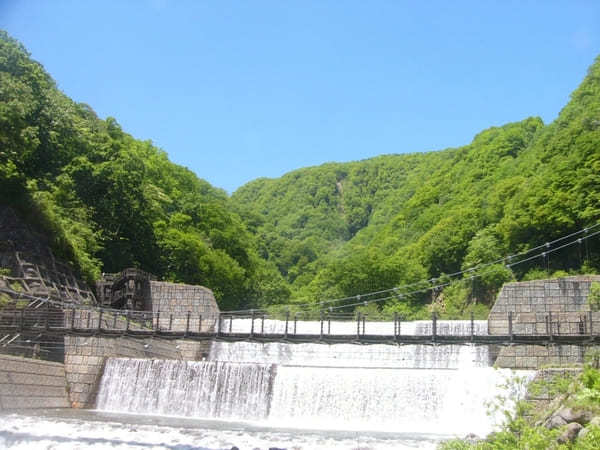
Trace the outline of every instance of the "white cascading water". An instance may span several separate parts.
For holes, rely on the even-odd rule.
[[[141,414],[175,415],[193,417],[232,419],[242,419],[255,418],[259,420],[267,417],[275,366],[255,364],[236,364],[214,361],[193,362],[189,361],[110,358],[106,365],[97,399],[97,409],[113,412],[133,412]]]
[[[369,345],[343,344],[330,345],[324,344],[297,344],[275,343],[260,344],[245,342],[228,343],[222,342],[214,342],[211,347],[210,360],[301,366],[356,367],[378,367],[428,369],[453,369],[471,367],[490,367],[489,346],[446,345],[403,345],[399,346],[379,344]],[[437,335],[471,335],[471,321],[437,321]],[[400,323],[400,333],[406,335],[431,335],[431,321],[413,321]],[[357,331],[357,322],[331,322],[331,328],[324,322],[324,334],[341,335],[355,335]],[[263,321],[256,319],[253,331],[277,334],[283,334],[285,330],[285,321],[268,320]],[[394,337],[394,322],[367,322],[364,333]],[[236,319],[231,324],[226,320],[222,329],[236,333],[249,333],[251,329],[251,319]],[[297,323],[296,332],[300,334],[319,335],[321,331],[321,323],[317,321],[303,321]],[[473,332],[477,335],[487,334],[487,321],[473,321]],[[294,326],[292,321],[288,325],[288,333],[293,334]],[[359,331],[363,332],[362,323]]]
[[[270,426],[283,427],[459,434],[472,432],[483,435],[493,430],[496,420],[487,414],[488,404],[503,393],[502,388],[513,375],[511,371],[491,369],[488,346],[454,345],[390,345],[253,343],[243,342],[232,343],[214,342],[208,361],[194,362],[109,359],[101,383],[97,404],[99,410],[251,421]],[[471,321],[438,321],[437,334],[471,334]],[[431,321],[401,322],[401,334],[431,335]],[[284,333],[285,322],[270,320],[255,320],[255,333]],[[332,322],[330,330],[326,322],[324,332],[334,334],[356,334],[357,322]],[[393,323],[366,323],[366,334],[394,335]],[[224,324],[223,332],[250,332],[251,320],[238,319]],[[295,330],[300,334],[321,334],[321,322],[298,322]],[[487,334],[487,321],[474,321],[474,334]],[[519,392],[503,392],[509,400],[518,397]],[[288,333],[293,334],[293,324],[288,323]],[[522,385],[514,384],[510,389],[522,389]],[[531,372],[524,372],[525,378],[531,377]]]

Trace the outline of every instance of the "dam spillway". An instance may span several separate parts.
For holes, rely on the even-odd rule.
[[[500,395],[516,399],[522,386],[506,383],[513,375],[511,371],[490,368],[489,347],[466,345],[406,345],[402,346],[337,344],[237,343],[214,342],[207,361],[152,360],[113,358],[108,360],[98,393],[97,408],[102,411],[165,415],[248,422],[272,427],[289,428],[464,434],[472,432],[483,435],[491,431],[500,418],[487,416],[488,404]],[[470,321],[440,321],[440,332],[453,333],[470,332]],[[402,326],[407,332],[427,334],[427,322],[403,322]],[[303,322],[304,332],[318,331],[319,322]],[[282,324],[278,321],[268,321],[263,326],[276,331]],[[486,333],[486,321],[477,321],[477,333]],[[335,323],[332,329],[344,333],[348,323]],[[248,324],[242,319],[231,326],[243,330]]]

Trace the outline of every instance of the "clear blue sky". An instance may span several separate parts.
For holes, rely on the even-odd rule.
[[[0,26],[22,42],[58,83],[59,88],[76,101],[88,103],[101,117],[114,116],[126,132],[162,147],[174,162],[187,166],[203,178],[230,192],[256,177],[276,177],[294,169],[330,161],[352,161],[383,154],[434,150],[467,144],[481,130],[537,114],[547,123],[555,118],[600,51],[600,1],[376,1],[325,0],[269,1],[196,1],[156,0],[122,1],[0,0]]]

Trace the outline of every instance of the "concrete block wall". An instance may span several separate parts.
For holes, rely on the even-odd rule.
[[[160,327],[166,329],[170,328],[175,331],[185,331],[187,324],[187,313],[190,313],[189,330],[194,331],[213,331],[219,311],[214,295],[210,289],[202,286],[153,281],[151,282],[152,309],[154,313],[160,312]]]
[[[0,355],[0,411],[4,410],[42,408],[68,408],[69,404],[64,364],[59,363],[4,355]]]
[[[156,339],[137,339],[130,337],[117,337],[119,338],[65,336],[64,340],[65,352],[65,366],[66,378],[69,389],[69,398],[72,406],[78,408],[94,408],[97,392],[107,358],[114,357],[146,358],[153,359],[182,359],[182,355],[179,350],[176,342]],[[65,312],[67,326],[71,323],[74,312],[74,327],[97,326],[100,316],[99,312],[92,310],[69,310]],[[115,323],[114,318],[111,314],[105,313],[102,317],[103,326],[112,327]],[[117,328],[126,329],[126,321],[119,317],[116,323]],[[135,321],[130,321],[130,329],[139,329],[141,325]]]
[[[183,331],[187,330],[195,332],[211,332],[215,330],[219,311],[213,292],[209,289],[203,286],[151,281],[150,285],[153,312],[156,314],[160,313],[158,322],[161,329],[177,331]],[[176,344],[184,360],[200,360],[210,353],[211,341],[205,341],[199,342],[187,340],[178,340]]]
[[[65,336],[65,369],[69,390],[69,398],[72,406],[76,408],[94,408],[97,394],[106,361],[110,357],[146,358],[151,359],[181,359],[181,354],[177,348],[175,342],[159,340],[138,340],[130,337],[112,338]]]
[[[509,334],[508,314],[512,312],[512,329],[514,334],[586,334],[590,333],[590,315],[593,334],[600,334],[600,312],[590,312],[587,298],[592,282],[600,282],[600,275],[567,277],[556,279],[509,283],[503,287],[488,317],[488,329],[490,334]],[[526,345],[502,347],[495,364],[500,367],[533,369],[545,366],[562,366],[582,364],[584,360],[584,348],[570,345],[550,345],[546,346]]]
[[[516,345],[502,348],[496,359],[495,365],[502,368],[525,369],[538,369],[545,366],[560,367],[582,364],[584,360],[586,350],[582,347],[574,345]]]

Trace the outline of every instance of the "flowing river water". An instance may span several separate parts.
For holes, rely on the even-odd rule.
[[[17,448],[139,448],[263,449],[275,448],[298,449],[394,449],[433,448],[442,440],[471,433],[483,436],[492,431],[504,415],[491,413],[498,397],[514,399],[523,394],[523,381],[532,377],[532,371],[515,371],[492,369],[488,346],[363,345],[343,344],[227,343],[214,343],[207,361],[187,361],[110,358],[107,362],[98,395],[96,411],[43,411],[34,416],[6,415],[0,426],[0,447]],[[470,334],[471,321],[439,321],[438,334]],[[430,322],[402,322],[402,334],[431,334]],[[331,324],[330,334],[351,334],[356,331],[356,322]],[[298,322],[298,333],[320,334],[320,322]],[[392,334],[389,323],[367,323],[369,334]],[[283,322],[267,321],[260,325],[267,332],[282,333]],[[239,319],[230,324],[233,331],[249,331],[250,321]],[[487,334],[487,321],[475,321],[474,333]]]

